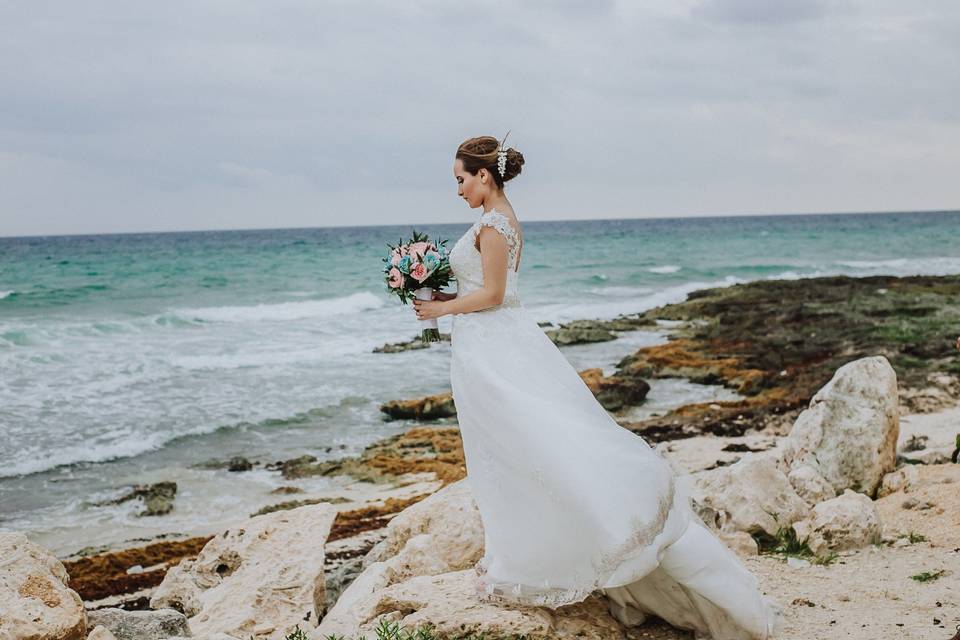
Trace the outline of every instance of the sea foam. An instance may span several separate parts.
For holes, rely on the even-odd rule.
[[[285,321],[349,314],[383,307],[385,303],[383,297],[364,291],[341,297],[318,300],[299,301],[249,306],[231,306],[178,309],[173,311],[174,315],[187,320],[198,320],[208,322],[234,322]]]

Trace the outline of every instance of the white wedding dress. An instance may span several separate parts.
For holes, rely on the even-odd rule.
[[[517,293],[519,238],[506,216],[493,210],[484,214],[451,248],[450,261],[461,297],[483,286],[481,257],[473,243],[482,224],[505,235],[509,250],[508,280],[503,304],[476,312],[452,315],[451,379],[470,485],[484,525],[485,553],[475,567],[479,597],[486,601],[555,607],[584,600],[596,590],[606,597],[611,613],[626,626],[639,624],[651,613],[680,628],[695,630],[697,637],[721,640],[772,638],[781,618],[780,607],[760,594],[755,578],[737,557],[704,526],[690,507],[688,495],[666,460],[640,437],[618,425],[596,399],[574,369],[521,304]]]

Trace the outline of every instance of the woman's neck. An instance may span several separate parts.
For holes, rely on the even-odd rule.
[[[483,209],[484,213],[488,213],[492,210],[497,210],[502,212],[504,208],[505,209],[509,209],[509,204],[505,197],[501,197],[495,202],[488,203],[486,202],[483,203]]]

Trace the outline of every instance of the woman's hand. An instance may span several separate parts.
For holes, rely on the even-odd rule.
[[[439,317],[447,314],[446,307],[446,301],[436,300],[424,300],[414,299],[413,302],[416,314],[418,320],[427,320]]]

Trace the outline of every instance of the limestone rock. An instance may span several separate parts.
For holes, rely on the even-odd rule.
[[[474,588],[475,575],[472,568],[443,574],[418,576],[368,593],[355,607],[359,617],[353,620],[327,618],[310,634],[311,640],[326,640],[327,636],[334,633],[350,637],[360,633],[369,638],[376,637],[375,630],[382,620],[393,621],[410,630],[430,624],[438,637],[461,637],[469,633],[484,634],[488,637],[546,637],[558,640],[623,640],[623,631],[609,613],[608,606],[600,597],[592,596],[584,601],[553,610],[515,605],[507,606],[478,600]],[[382,568],[385,563],[376,563]]]
[[[28,540],[26,536],[18,533],[0,533],[0,638],[40,640],[83,640],[87,635],[86,616],[83,604],[77,593],[67,587],[69,577],[62,563],[44,548]]]
[[[90,629],[105,629],[117,640],[161,640],[173,636],[190,636],[186,615],[171,609],[163,609],[151,611],[130,611],[114,608],[89,611],[87,624]]]
[[[106,627],[100,626],[95,626],[87,637],[87,640],[118,640]]]
[[[823,501],[836,497],[836,491],[830,483],[820,475],[816,469],[808,465],[801,464],[791,470],[787,477],[791,485],[801,497],[811,506]]]
[[[901,491],[907,492],[912,488],[917,486],[920,481],[920,475],[918,469],[912,465],[906,465],[884,476],[877,494],[879,498]]]
[[[838,369],[832,379],[814,395],[807,410],[800,414],[784,444],[782,461],[787,472],[801,465],[813,467],[838,493],[848,488],[874,495],[884,475],[894,469],[896,462],[896,446],[899,430],[899,412],[896,374],[885,357],[875,356],[849,362]]]
[[[827,552],[860,548],[877,542],[881,539],[882,527],[879,513],[874,502],[866,495],[847,489],[842,495],[816,505],[810,518],[793,524],[798,540],[806,540],[809,547],[817,556],[824,556]]]
[[[401,564],[406,565],[404,577],[428,574],[428,568],[440,563],[438,573],[462,569],[473,565],[483,554],[483,525],[467,479],[463,479],[447,486],[419,502],[405,509],[387,524],[385,538],[369,552],[364,560],[364,566],[368,566],[374,562],[391,560],[404,553],[412,557],[402,558]],[[429,559],[427,565],[416,566],[413,556],[420,555],[409,547],[420,536],[425,536],[426,545],[432,548],[436,559]]]
[[[748,533],[741,531],[733,531],[729,532],[719,532],[718,536],[724,543],[729,548],[741,556],[756,556],[759,552],[759,548],[755,539]]]
[[[169,571],[151,599],[151,608],[172,607],[190,616],[189,625],[194,635],[225,633],[241,638],[253,635],[280,640],[296,625],[314,624],[325,609],[324,582],[324,544],[337,511],[329,504],[323,503],[257,516],[218,535],[208,542],[194,561],[185,561]]]
[[[751,534],[763,532],[775,537],[779,529],[807,516],[809,512],[808,505],[796,492],[784,474],[778,469],[776,461],[768,455],[757,454],[743,458],[732,465],[711,470],[694,475],[696,481],[693,494],[699,516],[710,526],[718,528],[722,531],[743,531]]]
[[[320,628],[328,629],[327,633],[343,633],[341,629],[354,629],[348,633],[351,637],[362,623],[376,614],[370,607],[378,606],[377,594],[392,585],[414,577],[435,575],[472,568],[481,557],[484,549],[483,526],[467,478],[449,485],[401,512],[388,523],[386,537],[369,551],[364,560],[362,573],[347,587],[321,623]]]

